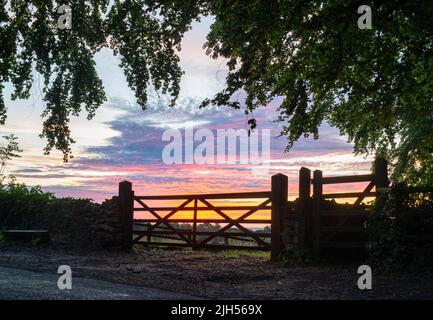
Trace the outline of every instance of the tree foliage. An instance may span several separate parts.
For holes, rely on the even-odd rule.
[[[121,56],[121,61],[128,83],[135,93],[139,104],[145,108],[147,100],[146,89],[151,83],[157,90],[171,95],[174,103],[179,93],[179,82],[182,74],[177,53],[180,49],[182,37],[194,21],[207,14],[215,18],[204,46],[211,58],[225,58],[229,69],[224,90],[204,101],[203,106],[213,104],[241,108],[240,102],[233,99],[233,94],[241,90],[246,92],[245,111],[250,116],[249,123],[253,128],[261,120],[254,118],[253,109],[267,105],[275,96],[283,97],[278,119],[284,124],[282,134],[288,137],[288,149],[301,137],[311,135],[318,139],[320,125],[325,121],[336,127],[354,143],[354,152],[363,154],[377,153],[388,158],[395,165],[394,177],[414,183],[433,183],[433,24],[433,2],[419,0],[397,1],[371,1],[373,29],[362,30],[357,27],[359,1],[339,1],[197,0],[114,0],[111,7],[103,0],[43,1],[0,0],[0,35],[1,43],[0,84],[10,80],[15,86],[14,98],[27,98],[32,81],[32,65],[44,76],[46,109],[42,136],[48,139],[47,152],[56,147],[69,157],[72,140],[68,124],[71,115],[77,115],[84,105],[90,118],[105,99],[101,82],[95,70],[94,54],[103,47],[108,47]],[[74,14],[72,30],[59,30],[56,25],[57,17],[55,6],[61,3],[70,3]],[[4,118],[5,106],[0,96],[0,109]]]
[[[168,5],[161,9],[155,5],[150,5],[153,1],[113,0],[110,7],[108,0],[73,0],[69,1],[23,0],[0,0],[0,124],[4,124],[6,117],[6,108],[2,92],[6,82],[11,82],[15,89],[11,99],[24,99],[29,98],[35,70],[44,77],[43,89],[45,105],[43,129],[41,137],[48,139],[45,150],[47,154],[54,148],[63,152],[65,162],[71,154],[71,145],[74,141],[71,135],[69,124],[71,116],[78,116],[82,109],[86,109],[89,120],[93,117],[96,110],[106,99],[102,83],[95,68],[94,55],[104,47],[112,49],[114,53],[121,55],[121,66],[124,71],[129,85],[135,93],[138,103],[145,108],[147,100],[146,90],[150,81],[158,91],[172,95],[174,102],[178,95],[180,78],[182,74],[177,54],[183,34],[188,30],[191,18],[198,16],[195,11],[189,11],[187,0],[180,10],[176,11]],[[58,28],[59,15],[56,9],[63,4],[69,5],[72,10],[72,29],[62,29]]]
[[[21,153],[22,149],[20,148],[18,143],[18,139],[15,135],[11,134],[11,135],[2,137],[4,138],[6,142],[5,146],[0,145],[0,187],[4,179],[4,174],[8,161],[14,158],[20,157],[19,153]]]
[[[336,127],[353,142],[356,154],[378,153],[390,159],[396,165],[395,177],[408,179],[417,184],[428,176],[432,179],[433,156],[433,80],[430,76],[433,70],[433,26],[430,21],[433,14],[433,3],[424,1],[375,1],[371,3],[373,22],[372,30],[360,30],[357,25],[358,14],[356,9],[363,3],[356,1],[236,1],[216,1],[212,14],[216,16],[206,45],[210,55],[227,57],[231,71],[227,78],[227,88],[208,103],[227,104],[233,92],[242,88],[247,92],[246,105],[249,112],[268,103],[274,96],[281,96],[285,98],[280,108],[279,120],[284,122],[283,134],[287,136],[289,149],[299,137],[311,135],[318,138],[320,125],[324,120]]]

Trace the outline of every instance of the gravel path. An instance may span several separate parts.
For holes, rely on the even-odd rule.
[[[194,299],[195,297],[188,295],[170,292],[157,289],[138,286],[125,285],[98,280],[72,277],[72,286],[71,290],[60,290],[57,285],[59,275],[26,271],[16,269],[0,267],[0,300],[11,299],[17,300],[20,299],[31,300],[29,299],[72,300],[90,300],[94,299],[103,300],[144,299],[148,300],[155,299]]]

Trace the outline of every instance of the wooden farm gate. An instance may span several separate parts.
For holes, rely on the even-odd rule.
[[[281,223],[281,218],[287,210],[289,204],[287,200],[287,176],[280,174],[272,176],[271,191],[232,193],[180,195],[135,195],[130,182],[124,181],[119,184],[119,195],[121,206],[122,223],[125,229],[124,235],[124,246],[128,248],[135,244],[155,246],[184,247],[190,247],[194,249],[235,249],[258,250],[270,250],[273,259],[281,252],[281,239],[280,235]],[[204,224],[218,224],[219,230],[201,230],[199,226]],[[218,218],[199,218],[200,212],[214,212]],[[192,213],[190,217],[175,218],[175,213],[187,212]],[[239,205],[240,201],[252,201],[253,199],[261,201],[257,204]],[[143,212],[150,214],[151,218],[135,218],[134,215]],[[164,205],[174,200],[182,202],[176,205]],[[262,212],[261,218],[252,218],[252,214]],[[156,206],[150,203],[163,201],[163,206]],[[266,231],[262,228],[265,224],[271,226],[270,231]],[[219,201],[223,200],[225,204],[214,204],[214,200]],[[227,211],[238,212],[235,217]],[[259,226],[261,230],[254,230],[253,225]],[[234,200],[239,202],[233,204],[226,203]]]
[[[315,170],[311,178],[311,171],[307,168],[301,168],[299,176],[299,194],[297,212],[299,218],[298,231],[298,240],[295,245],[299,249],[303,250],[307,249],[316,253],[324,250],[347,249],[366,249],[367,237],[365,225],[366,220],[373,207],[371,204],[362,202],[367,198],[378,198],[381,192],[388,187],[387,161],[381,158],[375,159],[374,174],[324,177],[322,171]],[[337,184],[359,183],[360,182],[368,182],[364,190],[357,192],[323,193],[324,185]],[[352,203],[341,203],[341,200],[348,200],[355,199]],[[335,202],[338,198],[340,203]],[[311,195],[311,185],[313,189]]]

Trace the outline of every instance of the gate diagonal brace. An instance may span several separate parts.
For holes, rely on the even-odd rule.
[[[264,241],[256,234],[247,229],[240,224],[243,221],[249,216],[257,211],[261,209],[271,202],[271,199],[267,199],[256,207],[256,208],[249,211],[240,217],[235,220],[232,219],[226,214],[217,208],[209,202],[203,198],[199,198],[200,201],[207,206],[206,208],[210,209],[222,216],[225,220],[230,221],[226,226],[222,228],[214,235],[212,235],[201,241],[195,247],[200,247],[205,245],[206,243],[220,235],[225,231],[229,229],[233,226],[237,227],[248,235],[256,241],[260,245],[267,248],[269,247],[269,244]]]
[[[186,243],[191,244],[191,241],[186,237],[182,234],[177,232],[177,230],[168,222],[168,218],[174,214],[180,209],[178,208],[182,208],[189,204],[192,200],[193,199],[190,199],[186,200],[183,204],[174,210],[173,210],[163,218],[159,215],[151,208],[147,206],[144,202],[139,199],[134,199],[144,208],[147,210],[159,220],[152,226],[151,227],[149,231],[152,231],[157,225],[161,224],[161,223],[165,225],[177,234],[180,238],[186,242]]]

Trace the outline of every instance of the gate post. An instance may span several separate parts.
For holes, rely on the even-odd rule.
[[[386,159],[379,157],[375,159],[374,164],[374,180],[376,188],[376,205],[380,207],[383,203],[383,201],[381,196],[381,192],[383,192],[385,188],[389,187],[388,172],[388,164]]]
[[[313,174],[313,194],[314,206],[312,211],[313,215],[312,220],[312,242],[313,252],[318,253],[320,250],[320,209],[322,200],[323,188],[323,175],[321,170],[315,170]]]
[[[133,218],[134,196],[134,191],[132,191],[132,186],[131,182],[127,181],[123,181],[119,183],[119,190],[120,214],[120,221],[122,225],[122,247],[125,249],[131,249],[133,242]]]
[[[272,176],[271,183],[271,192],[272,194],[271,199],[272,203],[271,214],[271,260],[277,260],[283,248],[282,243],[281,231],[282,227],[282,221],[285,215],[287,215],[288,180],[287,176],[281,174],[277,174]]]
[[[376,158],[374,164],[374,174],[375,178],[376,190],[378,192],[382,191],[383,189],[389,186],[387,162],[387,160],[383,158]]]
[[[307,241],[310,241],[311,235],[311,216],[308,210],[310,198],[311,184],[311,171],[307,168],[301,167],[299,174],[299,184],[298,209],[297,207],[299,217],[298,224],[298,239],[297,248],[302,251],[305,250]]]

